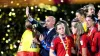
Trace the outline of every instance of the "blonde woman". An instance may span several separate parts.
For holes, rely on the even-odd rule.
[[[71,23],[72,30],[74,42],[74,46],[77,54],[77,56],[90,56],[90,54],[87,48],[87,42],[89,42],[85,39],[87,39],[87,35],[84,30],[81,22],[77,21],[78,20],[73,20]]]

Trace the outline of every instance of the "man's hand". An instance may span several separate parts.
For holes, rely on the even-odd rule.
[[[41,34],[39,38],[40,41],[43,41],[44,40],[44,36]]]
[[[27,5],[26,10],[26,16],[29,17],[29,7]]]
[[[39,44],[41,43],[36,39],[38,38],[34,38],[33,41],[34,43]]]

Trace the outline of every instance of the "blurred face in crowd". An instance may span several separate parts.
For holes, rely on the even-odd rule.
[[[46,27],[49,29],[53,27],[54,27],[55,22],[55,18],[52,16],[48,16],[45,21]]]
[[[81,16],[77,11],[76,13],[76,17],[80,22],[81,20]]]
[[[95,10],[94,6],[89,6],[88,9],[88,13],[86,14],[90,15],[94,15],[95,14]]]
[[[75,26],[76,22],[72,22],[71,25],[71,29],[73,34],[76,34],[77,30],[77,28],[75,28]]]
[[[97,16],[98,14],[98,17],[100,17],[100,11],[99,9]],[[100,18],[97,18],[99,19],[100,19]]]
[[[89,28],[94,24],[93,20],[89,17],[86,17],[87,27]]]
[[[65,34],[65,26],[62,22],[61,24],[57,25],[57,30],[58,34],[63,35]]]
[[[100,31],[100,23],[98,23],[98,31]]]

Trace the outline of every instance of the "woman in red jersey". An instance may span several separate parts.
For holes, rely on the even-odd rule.
[[[50,52],[50,56],[55,56],[54,53],[55,50],[57,54],[57,56],[71,56],[71,49],[73,49],[73,46],[72,48],[73,44],[71,37],[69,37],[67,33],[67,36],[65,32],[67,28],[68,29],[68,27],[66,27],[66,23],[65,25],[66,21],[62,21],[64,20],[60,21],[56,24],[56,30],[58,34],[53,40],[51,44]],[[67,32],[68,32],[68,31],[67,30]]]
[[[87,48],[87,36],[82,26],[81,22],[79,22],[75,19],[73,19],[72,24],[71,22],[73,36],[74,41],[74,45],[77,55],[78,56],[90,56],[89,52]]]
[[[91,48],[93,53],[94,52],[95,52],[95,56],[100,56],[100,20],[96,21],[98,22],[98,32],[96,32],[96,34],[94,36],[92,44],[92,48]]]

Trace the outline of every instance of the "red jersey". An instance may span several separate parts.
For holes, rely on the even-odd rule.
[[[58,35],[52,42],[51,45],[51,49],[55,50],[57,52],[57,56],[65,56],[66,52],[66,51],[60,38]],[[67,51],[68,51],[68,55],[71,56],[71,48],[73,45],[73,43],[71,37],[66,36],[66,37],[63,38],[64,43],[67,43],[68,48],[67,46],[68,50]]]
[[[97,31],[97,28],[93,27],[90,31],[89,29],[87,36],[88,36],[89,45],[91,46],[92,45],[92,41],[94,37],[94,35]]]
[[[82,48],[87,48],[87,56],[90,56],[90,53],[87,47],[88,45],[87,34],[83,34],[80,39],[81,48],[81,52],[79,53],[82,53]]]
[[[92,46],[91,50],[96,53],[95,56],[100,56],[100,32],[96,32],[96,34],[95,34],[93,39]]]

